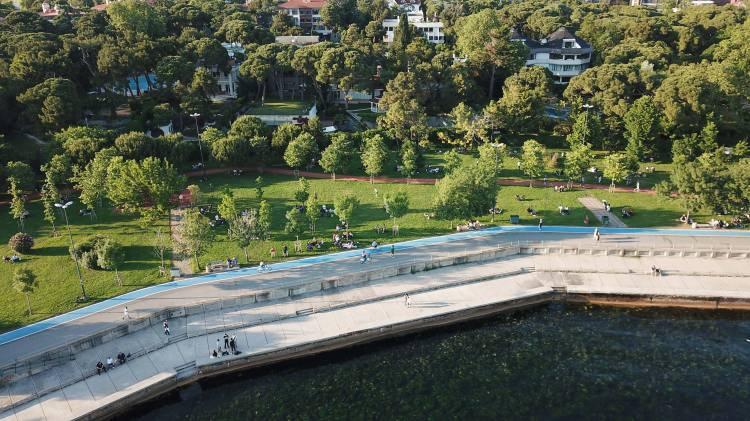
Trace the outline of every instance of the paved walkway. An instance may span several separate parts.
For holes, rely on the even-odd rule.
[[[86,337],[122,321],[123,306],[127,304],[131,316],[136,317],[142,313],[150,313],[166,307],[195,304],[199,302],[234,297],[310,279],[311,275],[321,279],[370,269],[358,263],[360,250],[354,250],[273,264],[270,272],[258,273],[255,267],[200,276],[141,289],[18,329],[0,335],[0,366],[27,356],[30,349],[40,352]],[[374,251],[374,265],[388,265],[445,256],[520,241],[562,242],[573,245],[590,242],[593,229],[581,227],[546,226],[541,233],[536,227],[520,226],[506,226],[415,240],[396,244],[396,258],[381,259],[377,256],[388,253],[388,246]],[[738,249],[750,250],[750,232],[725,230],[682,230],[602,228],[602,244],[624,244],[628,246],[655,247]]]
[[[662,294],[700,297],[721,294],[750,298],[750,286],[746,260],[670,257],[637,258],[613,256],[578,256],[574,259],[564,255],[520,255],[484,264],[453,266],[442,269],[374,281],[352,287],[320,291],[301,297],[214,311],[170,321],[172,336],[165,336],[159,326],[144,329],[79,353],[74,360],[0,389],[0,408],[11,403],[34,398],[13,410],[0,413],[0,420],[25,420],[32,419],[65,420],[81,416],[146,387],[175,377],[186,367],[200,367],[343,336],[369,329],[384,328],[406,322],[525,297],[549,293],[553,287],[565,286],[572,292]],[[205,333],[217,330],[238,336],[241,355],[234,357],[210,358],[209,353],[222,333]],[[150,351],[98,376],[93,371],[94,364],[120,352],[133,352],[144,349]],[[36,391],[48,389],[56,384],[67,384],[61,389],[34,399]],[[654,277],[649,273],[652,263],[661,268],[666,276]],[[612,236],[604,239],[626,245],[625,238]],[[404,293],[412,296],[411,307],[405,306]],[[312,308],[317,312],[301,315],[297,313]],[[533,268],[535,272],[518,272],[523,268]]]
[[[625,228],[626,226],[617,216],[612,213],[605,210],[604,204],[600,200],[593,197],[582,197],[577,200],[583,205],[602,223],[603,216],[607,216],[609,219],[609,226],[615,228]]]

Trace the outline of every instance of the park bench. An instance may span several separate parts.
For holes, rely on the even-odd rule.
[[[692,225],[692,228],[695,229],[708,228],[712,229],[714,228],[711,224],[705,223],[695,223],[695,221]]]
[[[206,266],[206,273],[209,273],[229,270],[231,268],[225,263],[227,262],[220,262],[216,261],[218,262],[209,262]]]

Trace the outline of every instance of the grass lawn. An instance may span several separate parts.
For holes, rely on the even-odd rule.
[[[354,214],[351,229],[360,244],[370,244],[373,240],[386,243],[442,234],[451,232],[450,222],[425,218],[424,214],[429,212],[436,187],[429,185],[370,184],[365,182],[336,181],[319,179],[310,181],[311,193],[317,193],[321,204],[332,205],[335,197],[348,191],[358,196],[362,204]],[[498,202],[505,212],[495,219],[494,224],[508,224],[511,213],[520,215],[522,224],[536,224],[539,218],[527,215],[526,208],[531,207],[538,211],[548,225],[584,225],[584,216],[588,214],[592,226],[596,226],[595,219],[578,201],[579,197],[589,195],[608,200],[613,206],[613,212],[620,216],[621,206],[631,206],[635,212],[635,216],[624,221],[631,227],[677,226],[682,211],[677,202],[660,199],[653,195],[626,193],[609,193],[605,191],[575,191],[556,193],[550,188],[504,187],[499,191]],[[295,238],[283,232],[285,221],[284,213],[294,205],[293,194],[298,185],[294,177],[263,175],[265,184],[264,197],[272,206],[273,215],[271,240],[255,243],[250,248],[251,264],[257,264],[258,260],[271,261],[269,251],[272,246],[276,248],[278,259],[284,244],[288,245],[291,257]],[[202,202],[218,205],[221,190],[228,186],[234,193],[239,210],[258,207],[253,181],[258,174],[247,174],[241,177],[217,176],[211,178],[214,191],[203,193]],[[382,194],[394,191],[407,191],[410,201],[410,212],[398,221],[401,236],[395,240],[390,233],[391,223],[382,206]],[[244,256],[240,248],[226,237],[226,227],[217,229],[216,242],[207,254],[200,259],[202,265],[209,261],[219,261],[235,256],[244,264]],[[316,234],[308,232],[301,238],[303,245],[314,236],[330,242],[337,219],[333,217],[319,220]],[[562,216],[558,211],[559,204],[570,208],[570,215]],[[493,225],[490,215],[478,218],[483,224]],[[375,228],[379,225],[386,225],[386,234],[377,234]],[[305,251],[299,254],[305,256],[321,252],[336,251],[327,248],[320,251],[310,252]],[[521,203],[514,198],[516,194],[525,195],[527,200]],[[700,219],[708,215],[695,215]]]
[[[307,114],[310,108],[310,104],[302,101],[276,101],[272,102],[265,102],[263,106],[253,107],[248,111],[248,114],[257,115],[300,115]]]
[[[16,264],[0,263],[0,332],[74,309],[80,292],[74,264],[68,254],[68,235],[51,236],[51,228],[41,219],[42,211],[38,201],[26,205],[33,215],[26,220],[26,231],[34,236],[36,244],[31,254],[22,256],[23,262]],[[377,184],[317,179],[311,181],[311,193],[316,193],[321,203],[332,205],[335,197],[345,192],[351,192],[359,197],[361,204],[353,216],[351,229],[360,244],[368,245],[374,240],[386,243],[442,234],[451,232],[450,222],[425,218],[424,214],[429,213],[435,189],[432,185]],[[522,224],[536,224],[538,219],[527,214],[527,207],[535,208],[549,225],[583,225],[584,216],[588,214],[594,227],[595,220],[577,201],[578,197],[589,195],[609,200],[618,216],[622,206],[632,206],[636,216],[625,221],[630,227],[678,226],[677,218],[683,213],[677,202],[660,199],[653,195],[599,191],[576,191],[556,193],[550,188],[504,187],[499,191],[498,202],[505,212],[494,220],[494,224],[508,224],[511,213],[520,215]],[[94,300],[104,299],[163,281],[158,275],[158,261],[153,252],[154,235],[152,229],[142,229],[133,216],[114,214],[107,210],[99,211],[98,219],[92,222],[88,216],[79,216],[77,203],[69,211],[74,240],[79,242],[95,234],[109,235],[125,246],[126,260],[120,271],[124,286],[117,286],[113,272],[82,269],[88,295]],[[265,196],[272,206],[273,219],[271,240],[254,242],[250,250],[250,264],[257,264],[258,260],[270,261],[269,248],[276,247],[279,257],[284,244],[289,245],[291,258],[336,250],[329,248],[294,255],[293,249],[294,237],[283,232],[285,212],[293,205],[293,193],[298,186],[294,177],[263,175]],[[239,209],[258,207],[253,183],[257,175],[248,173],[240,177],[226,176],[210,176],[210,183],[199,183],[204,191],[201,202],[217,204],[223,187],[229,187],[234,192]],[[399,220],[400,236],[395,240],[390,233],[391,223],[382,206],[382,196],[385,192],[406,191],[410,200],[410,212]],[[12,288],[13,271],[20,267],[29,267],[38,275],[39,287],[31,296],[33,315],[27,315],[25,299]],[[236,256],[245,265],[244,255],[238,246],[226,237],[226,227],[219,227],[215,244],[200,260],[202,265]],[[0,216],[0,255],[11,255],[7,240],[17,230],[17,223],[7,215],[7,207],[1,207]],[[306,233],[301,239],[304,245],[314,235],[329,243],[337,220],[333,217],[320,219],[316,234]],[[558,215],[558,205],[570,207],[571,215]],[[493,225],[490,215],[478,218],[484,225]],[[379,225],[386,225],[386,234],[377,234],[374,228]],[[528,199],[523,202],[515,201],[515,194],[523,194]],[[698,220],[705,221],[709,215],[695,215]]]
[[[60,235],[52,237],[50,225],[42,220],[42,210],[38,201],[26,205],[32,215],[25,221],[25,230],[34,236],[35,246],[30,254],[22,255],[22,262],[14,264],[0,262],[0,331],[7,330],[77,308],[76,299],[81,293],[74,263],[68,253],[69,240],[64,229],[64,219],[61,215],[58,222],[62,224],[58,229]],[[94,300],[100,300],[164,281],[158,277],[158,261],[152,252],[153,234],[141,228],[133,216],[113,215],[107,210],[101,210],[93,224],[89,216],[78,216],[77,204],[68,209],[74,241],[80,242],[92,235],[99,234],[110,236],[123,245],[126,258],[120,270],[123,286],[119,287],[114,277],[114,272],[93,270],[82,268],[82,274],[88,295]],[[32,315],[28,316],[25,299],[11,287],[15,268],[31,268],[38,277],[38,289],[31,294]],[[7,213],[7,206],[1,206],[0,211],[0,255],[11,255],[12,251],[7,245],[8,238],[17,231],[17,224]],[[168,230],[166,219],[162,225]]]

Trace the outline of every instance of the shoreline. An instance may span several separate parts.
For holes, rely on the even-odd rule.
[[[204,380],[238,372],[253,370],[315,357],[324,354],[420,333],[483,320],[500,315],[521,312],[557,302],[575,305],[589,305],[615,308],[684,309],[696,311],[713,311],[750,312],[750,299],[735,299],[723,297],[703,297],[612,294],[570,293],[564,291],[555,290],[534,295],[456,311],[447,314],[418,319],[390,326],[364,330],[299,346],[292,347],[206,365],[190,376],[182,378],[172,377],[152,385],[107,406],[99,408],[79,420],[101,420],[121,417],[131,412],[135,407],[148,405],[162,397],[179,389]]]

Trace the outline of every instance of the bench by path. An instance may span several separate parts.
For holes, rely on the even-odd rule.
[[[580,203],[586,207],[601,223],[604,216],[608,216],[609,220],[609,226],[616,228],[625,228],[626,226],[617,216],[612,213],[605,210],[604,205],[601,201],[595,198],[591,197],[583,197],[578,199]]]

